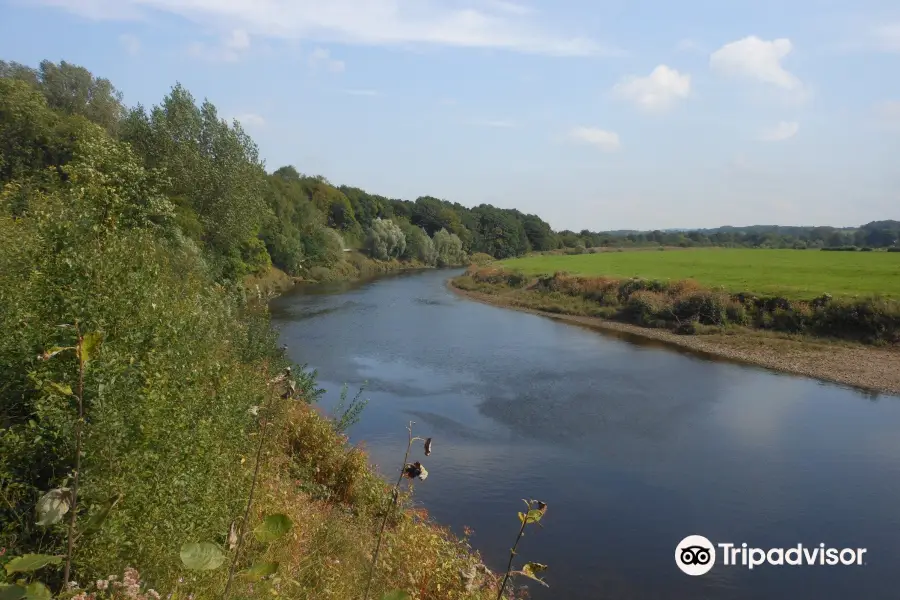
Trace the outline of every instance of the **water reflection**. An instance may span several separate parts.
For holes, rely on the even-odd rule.
[[[272,309],[294,359],[318,369],[328,405],[336,400],[342,383],[358,386],[366,381],[369,404],[351,437],[365,441],[377,465],[394,465],[405,449],[405,423],[413,419],[419,432],[435,436],[435,451],[427,463],[431,476],[415,493],[434,516],[460,531],[464,524],[476,529],[474,542],[492,567],[504,564],[522,496],[540,498],[550,504],[546,527],[524,541],[522,557],[550,564],[550,590],[532,589],[534,598],[712,598],[894,598],[892,558],[900,554],[897,532],[900,495],[900,406],[896,397],[867,395],[842,387],[701,358],[643,343],[638,345],[540,317],[470,302],[445,290],[446,273],[428,272],[367,283],[308,289],[276,300]],[[695,532],[716,540],[763,546],[826,545],[868,547],[869,564],[859,568],[717,568],[704,577],[688,578],[674,567],[674,549],[679,540]]]

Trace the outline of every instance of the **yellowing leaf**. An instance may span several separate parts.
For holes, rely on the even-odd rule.
[[[525,564],[519,574],[539,582],[544,586],[549,587],[548,584],[538,577],[537,574],[547,569],[547,565],[534,562],[530,562]]]
[[[55,382],[49,382],[47,386],[58,393],[68,396],[72,396],[73,394],[72,388],[67,384],[62,384]]]
[[[91,361],[98,350],[102,340],[102,334],[98,332],[87,333],[83,338],[79,346],[79,354],[81,359],[85,364]]]

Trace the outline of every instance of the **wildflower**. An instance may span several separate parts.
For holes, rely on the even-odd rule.
[[[96,588],[101,591],[105,591],[108,588],[109,582],[108,580],[97,580],[95,584]]]
[[[113,582],[117,580],[117,575],[111,575],[106,579],[110,582]]]
[[[160,594],[156,591],[152,589],[151,589],[147,591],[147,595],[155,600],[160,600]]]
[[[69,581],[67,584],[68,589],[73,590],[77,589],[79,586],[77,582],[75,581]]]
[[[127,586],[139,585],[140,581],[140,577],[138,572],[135,568],[127,567],[124,572],[123,579],[123,583]]]
[[[252,405],[247,411],[250,415],[257,416],[259,412],[259,406],[256,405]]]

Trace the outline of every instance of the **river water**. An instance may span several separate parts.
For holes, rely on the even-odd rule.
[[[491,569],[504,569],[524,498],[537,498],[550,504],[543,527],[528,533],[520,545],[520,560],[547,563],[549,590],[530,585],[532,598],[587,599],[894,599],[900,589],[900,397],[868,395],[851,389],[612,338],[576,326],[464,299],[445,289],[448,271],[430,271],[387,278],[362,284],[299,288],[272,303],[273,316],[293,359],[318,370],[320,385],[329,391],[322,405],[332,406],[345,382],[352,392],[365,382],[369,405],[350,432],[353,441],[363,441],[382,472],[396,472],[405,450],[407,421],[415,421],[414,433],[435,438],[433,455],[423,461],[431,476],[416,486],[416,499],[439,521],[460,533],[464,525],[474,529],[473,543]],[[721,566],[721,559],[706,576],[688,577],[675,566],[675,545],[692,533],[714,541],[763,548],[808,546],[867,548],[864,566]]]

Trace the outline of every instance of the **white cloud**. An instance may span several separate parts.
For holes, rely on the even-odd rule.
[[[266,123],[264,117],[254,113],[245,113],[247,114],[238,115],[232,118],[238,121],[245,127],[263,127]]]
[[[249,49],[251,43],[249,35],[244,29],[234,29],[231,34],[230,37],[225,40],[225,45],[232,50],[241,51]]]
[[[799,124],[796,122],[788,122],[782,121],[774,126],[764,129],[757,138],[761,141],[766,141],[770,142],[783,141],[793,137],[799,132]]]
[[[200,42],[193,42],[188,47],[188,51],[189,55],[196,59],[214,62],[235,62],[239,60],[242,53],[246,52],[250,48],[251,42],[249,34],[244,29],[234,29],[216,45],[211,45]]]
[[[140,52],[141,46],[140,40],[136,36],[129,34],[123,34],[119,36],[119,41],[125,50],[129,55],[134,56]]]
[[[714,70],[727,75],[745,78],[773,85],[789,91],[799,91],[803,88],[801,81],[783,67],[782,62],[790,53],[793,47],[789,39],[783,38],[767,41],[754,36],[750,36],[727,44],[711,54],[710,65]]]
[[[500,3],[508,10],[482,10],[452,6],[440,0],[329,0],[325,3],[321,0],[32,0],[31,5],[51,5],[94,19],[119,19],[146,16],[156,11],[178,15],[195,23],[231,30],[239,27],[249,34],[284,39],[367,45],[427,44],[458,47],[503,49],[523,53],[563,56],[620,55],[621,51],[604,46],[589,38],[561,35],[551,31],[537,19],[510,2]]]
[[[894,23],[886,24],[875,27],[873,32],[879,49],[888,52],[900,52],[900,22]]]
[[[498,11],[521,16],[533,14],[537,12],[534,8],[505,0],[485,0],[487,7],[494,9]]]
[[[344,91],[347,95],[374,97],[382,95],[379,91],[370,89],[349,89]]]
[[[610,152],[617,151],[620,147],[620,140],[618,134],[613,132],[591,127],[575,127],[569,133],[569,138],[578,142],[593,145],[605,151]]]
[[[671,107],[677,100],[689,97],[691,86],[691,78],[689,74],[683,74],[665,65],[659,65],[647,77],[630,76],[625,78],[613,87],[613,91],[617,96],[632,101],[643,109],[650,111],[664,111]]]
[[[329,50],[322,48],[316,48],[310,55],[308,60],[310,67],[315,70],[322,69],[335,73],[343,72],[345,69],[345,65],[344,61],[332,58]]]

